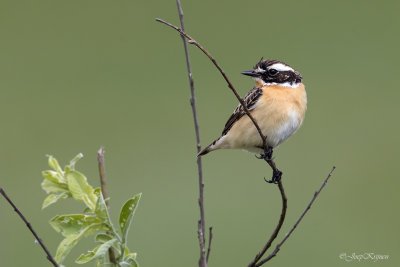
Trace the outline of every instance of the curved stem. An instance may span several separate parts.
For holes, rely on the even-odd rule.
[[[278,181],[278,187],[280,191],[281,195],[282,203],[282,208],[280,217],[278,223],[266,244],[250,263],[247,267],[252,267],[256,266],[257,263],[262,257],[272,244],[272,243],[276,238],[282,226],[285,219],[287,208],[287,198],[281,181]]]
[[[322,190],[326,185],[333,172],[336,168],[334,165],[333,167],[324,181],[319,189],[314,193],[313,197],[309,203],[306,208],[296,222],[291,229],[285,236],[281,242],[277,244],[277,245],[272,253],[264,259],[259,262],[255,265],[254,266],[258,267],[263,265],[263,264],[267,262],[277,255],[281,247],[291,235],[297,227],[311,207],[314,202]]]
[[[216,61],[207,50],[206,50],[195,40],[181,29],[161,19],[157,18],[155,20],[166,25],[174,29],[180,33],[183,36],[189,40],[188,42],[191,44],[195,45],[197,47],[212,61],[215,66],[219,71],[225,80],[227,82],[228,86],[235,95],[238,100],[242,106],[246,114],[251,120],[256,128],[262,140],[263,146],[265,151],[267,148],[266,142],[266,138],[263,134],[258,124],[254,118],[250,113],[245,102],[243,100],[239,95],[237,91],[232,84],[225,73]]]
[[[285,237],[276,247],[273,253],[266,258],[260,261],[260,260],[267,250],[271,247],[272,243],[276,238],[283,224],[285,218],[287,207],[287,200],[283,186],[280,178],[282,174],[276,166],[276,165],[272,158],[265,159],[273,171],[274,177],[278,174],[279,175],[278,179],[272,180],[272,182],[277,182],[281,194],[282,202],[282,210],[278,224],[266,244],[249,265],[249,267],[258,266],[262,265],[276,255],[282,245],[292,233],[309,209],[330,177],[335,168],[333,168],[319,190],[315,194],[312,200],[291,230]],[[156,18],[157,21],[166,25],[174,29],[187,39],[189,43],[194,45],[200,49],[213,63],[214,65],[219,71],[227,83],[229,87],[241,104],[246,114],[251,120],[256,128],[262,140],[265,156],[268,152],[268,147],[266,141],[266,135],[265,137],[256,121],[250,113],[246,105],[243,100],[239,95],[225,73],[216,61],[207,50],[185,32],[183,28],[181,29],[161,19]]]

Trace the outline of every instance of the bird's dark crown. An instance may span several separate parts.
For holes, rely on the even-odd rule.
[[[244,74],[262,79],[265,83],[270,84],[287,84],[291,86],[302,82],[302,78],[301,74],[283,62],[277,60],[269,59],[265,60],[262,58],[253,68],[253,72],[245,72]]]

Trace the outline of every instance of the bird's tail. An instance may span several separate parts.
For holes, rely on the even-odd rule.
[[[214,145],[212,144],[209,145],[199,152],[197,156],[198,157],[205,155],[212,151],[213,149],[210,148]]]
[[[197,156],[199,157],[207,154],[212,151],[220,148],[220,145],[223,138],[221,137],[215,140],[209,145],[199,152]]]

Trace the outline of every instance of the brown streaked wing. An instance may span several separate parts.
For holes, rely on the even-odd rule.
[[[239,120],[242,116],[246,114],[241,104],[239,104],[234,111],[226,123],[224,128],[222,132],[222,136],[227,134],[227,132],[231,129],[235,122]],[[254,87],[254,88],[247,93],[243,100],[245,103],[249,111],[253,110],[258,99],[262,94],[262,90],[259,88]]]

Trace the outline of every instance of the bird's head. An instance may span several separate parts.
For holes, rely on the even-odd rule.
[[[261,87],[265,85],[278,85],[286,87],[291,87],[295,88],[302,82],[302,78],[301,74],[288,65],[280,61],[271,59],[265,60],[262,58],[253,68],[253,70],[249,71],[242,72],[242,74],[253,77],[256,83],[256,87]]]

